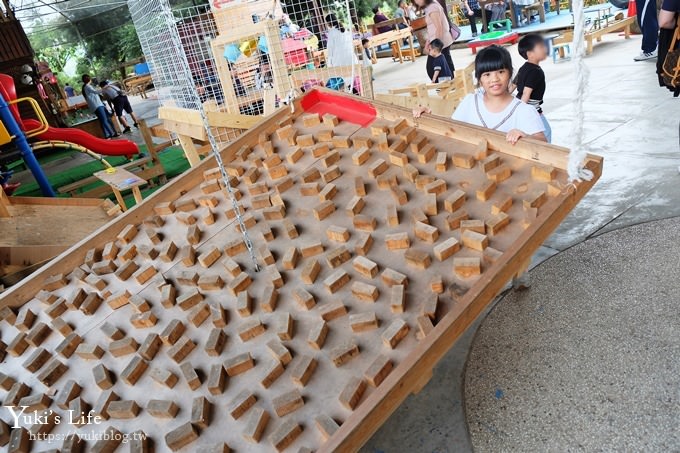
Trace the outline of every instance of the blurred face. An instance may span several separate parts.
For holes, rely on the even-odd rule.
[[[440,50],[434,47],[430,47],[429,55],[434,57],[438,56],[441,52]]]
[[[538,61],[542,61],[546,59],[548,55],[548,50],[545,44],[540,44],[535,46],[533,50],[529,52],[527,52],[527,56],[532,59]]]
[[[421,8],[425,6],[425,0],[414,0],[415,5],[416,5]]]
[[[486,72],[481,75],[480,84],[487,94],[494,96],[497,96],[507,94],[511,74],[509,70],[505,69],[499,69],[501,70]]]

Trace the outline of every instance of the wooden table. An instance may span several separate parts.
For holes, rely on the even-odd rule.
[[[586,54],[589,55],[593,53],[593,39],[600,43],[604,34],[611,33],[620,30],[624,30],[624,39],[630,39],[630,27],[636,20],[636,16],[632,16],[620,20],[616,20],[612,22],[607,21],[606,26],[598,28],[594,30],[585,33],[585,37],[587,44]]]
[[[123,211],[127,211],[127,207],[121,192],[127,190],[132,190],[134,198],[137,204],[141,203],[143,199],[139,187],[147,184],[146,180],[125,169],[115,168],[104,170],[94,173],[94,176],[109,185],[115,196],[118,203]]]

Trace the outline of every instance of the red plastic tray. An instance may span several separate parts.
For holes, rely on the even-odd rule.
[[[304,111],[311,113],[318,113],[322,115],[328,113],[335,115],[342,120],[350,122],[365,127],[372,123],[376,116],[376,110],[370,103],[363,101],[316,90],[312,90],[302,98],[301,103]]]

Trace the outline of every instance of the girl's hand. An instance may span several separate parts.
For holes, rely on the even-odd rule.
[[[427,107],[423,106],[419,106],[419,107],[413,109],[412,113],[414,118],[419,118],[424,113],[430,114],[431,113],[431,109]]]
[[[474,11],[472,9],[468,9],[467,11],[467,15],[470,16],[474,16]]]
[[[526,136],[527,135],[520,130],[518,129],[513,129],[508,132],[506,136],[506,140],[513,145],[516,144],[519,139]]]

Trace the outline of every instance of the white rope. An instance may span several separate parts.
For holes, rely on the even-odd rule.
[[[349,61],[353,62],[355,55],[355,50],[353,42],[353,36],[354,38],[353,29],[353,24],[352,20],[350,7],[349,0],[345,0],[346,16],[349,23],[348,28],[351,36],[350,41],[351,45],[349,46],[350,56]],[[355,81],[355,66],[353,63],[351,66],[351,76],[349,86],[345,90],[350,94],[352,94],[353,89]],[[363,45],[361,48],[363,49]],[[356,31],[359,32],[359,30]]]
[[[573,105],[573,112],[574,118],[572,123],[571,134],[572,140],[567,169],[570,182],[576,182],[584,180],[591,180],[593,177],[593,172],[582,167],[587,155],[587,153],[583,145],[584,137],[584,100],[587,89],[589,74],[589,69],[583,59],[585,52],[585,40],[584,36],[585,28],[584,0],[577,0],[573,3],[574,9],[574,19],[573,60],[576,67],[576,86]]]

